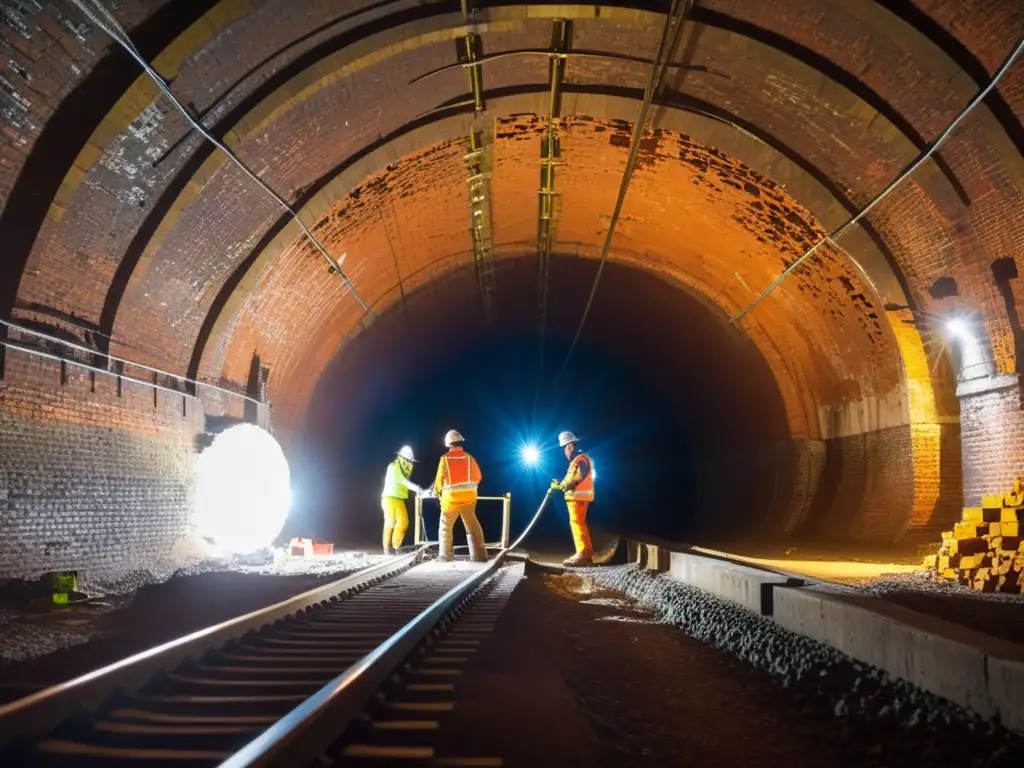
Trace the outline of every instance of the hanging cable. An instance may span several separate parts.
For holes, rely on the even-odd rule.
[[[862,210],[833,232],[825,236],[789,266],[753,301],[731,318],[730,322],[735,323],[751,310],[788,276],[825,244],[830,243],[838,248],[835,242],[863,218],[937,151],[950,136],[958,125],[987,96],[1024,50],[1024,39],[1020,39],[1014,50],[997,72],[992,80],[960,113],[919,158],[893,180]]]
[[[661,83],[662,77],[676,45],[678,33],[681,29],[693,0],[673,0],[665,24],[634,128],[628,155],[616,202],[603,245],[598,267],[583,314],[569,349],[552,386],[553,390],[557,388],[588,317],[605,266],[616,227],[624,202],[638,154],[639,146],[646,124],[649,111]]]
[[[339,263],[333,258],[286,201],[275,192],[254,173],[226,146],[212,135],[204,125],[193,117],[179,101],[159,74],[151,67],[134,46],[128,34],[112,14],[105,8],[100,0],[92,0],[92,9],[88,6],[86,0],[70,0],[93,23],[107,34],[135,59],[171,102],[186,118],[194,129],[221,151],[266,193],[286,211],[299,226],[307,238],[337,274],[351,293],[367,314],[373,316],[371,308],[357,291]]]

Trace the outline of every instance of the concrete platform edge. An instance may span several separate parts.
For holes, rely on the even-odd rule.
[[[909,609],[887,606],[873,611],[872,598],[858,597],[855,603],[843,590],[808,584],[792,576],[735,562],[688,552],[670,551],[668,574],[671,579],[694,586],[768,617],[786,629],[831,646],[857,660],[878,667],[893,676],[968,708],[985,718],[998,718],[1006,728],[1024,735],[1024,648],[1017,655],[1016,646]]]

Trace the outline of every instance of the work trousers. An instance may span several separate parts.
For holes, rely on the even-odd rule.
[[[589,557],[593,555],[593,549],[589,529],[586,521],[587,513],[590,502],[578,500],[566,500],[569,516],[570,526],[575,548],[577,554]]]
[[[452,560],[454,547],[453,534],[455,521],[461,517],[466,530],[467,539],[469,546],[471,560],[475,562],[486,562],[486,552],[483,531],[476,514],[476,501],[458,504],[447,503],[442,499],[439,529],[439,556],[444,559]]]
[[[401,547],[409,524],[409,520],[405,500],[393,497],[382,497],[381,504],[384,517],[383,540],[383,547],[386,551],[390,547],[397,549]]]

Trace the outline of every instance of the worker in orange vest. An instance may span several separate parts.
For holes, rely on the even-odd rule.
[[[571,432],[565,430],[559,434],[559,444],[570,463],[565,476],[561,481],[553,480],[551,489],[563,492],[567,507],[576,553],[564,561],[563,565],[573,567],[592,564],[593,551],[591,539],[586,519],[589,506],[594,500],[594,473],[590,457],[578,448],[579,438]]]
[[[439,560],[443,562],[453,560],[453,530],[456,519],[461,517],[466,530],[471,560],[478,562],[486,561],[483,531],[476,515],[477,490],[482,478],[482,473],[476,461],[463,447],[464,437],[456,430],[450,430],[445,436],[444,443],[449,450],[440,459],[433,490],[440,495],[441,518],[439,528]]]

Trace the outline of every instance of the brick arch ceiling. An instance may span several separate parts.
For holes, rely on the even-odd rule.
[[[272,363],[274,402],[285,423],[297,424],[319,371],[366,318],[296,235],[296,227],[233,166],[198,138],[121,53],[62,2],[19,5],[1,31],[12,53],[6,94],[0,240],[5,246],[0,314],[77,333],[141,362],[240,385],[254,349]],[[657,131],[646,139],[611,257],[670,278],[731,313],[748,301],[816,238],[868,202],[946,126],[1000,65],[1024,28],[1020,3],[869,0],[864,2],[701,0],[690,15],[654,119]],[[456,41],[468,31],[455,2],[336,3],[293,0],[149,1],[117,8],[118,18],[174,89],[243,160],[296,206],[344,262],[361,294],[383,312],[408,292],[463,265],[470,257],[464,155],[472,105],[465,71],[456,65]],[[928,290],[938,277],[954,277],[960,289],[955,304],[979,312],[999,370],[1014,371],[1013,326],[991,277],[990,262],[1022,250],[1024,65],[1017,65],[939,153],[870,215],[868,223],[811,262],[744,320],[745,331],[769,363],[795,437],[834,437],[897,425],[931,425],[946,382],[930,379],[929,347],[894,304],[946,312],[950,300],[932,300]],[[478,32],[485,55],[550,48],[554,19],[572,19],[572,55],[566,64],[561,136],[566,164],[557,169],[557,254],[593,259],[607,225],[630,128],[665,17],[660,3],[562,6],[480,3]],[[496,260],[535,253],[540,129],[547,117],[548,57],[516,54],[488,60],[482,70],[488,122],[493,128],[491,195]]]

